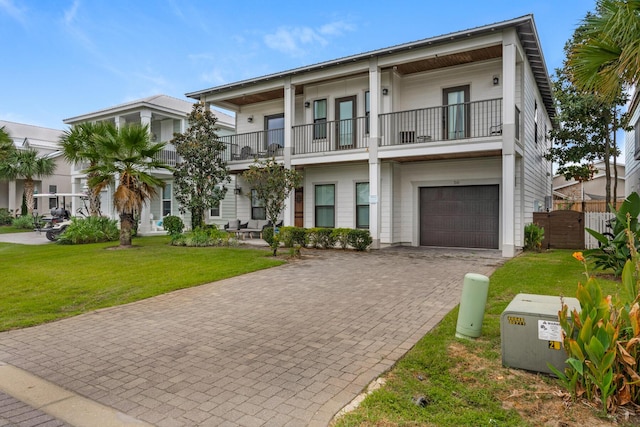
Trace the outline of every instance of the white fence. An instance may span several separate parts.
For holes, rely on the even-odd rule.
[[[590,234],[586,230],[588,228],[596,231],[600,233],[611,232],[611,229],[607,225],[607,221],[616,216],[612,213],[594,212],[585,212],[585,224],[585,243],[586,249],[592,249],[598,247],[598,241]]]

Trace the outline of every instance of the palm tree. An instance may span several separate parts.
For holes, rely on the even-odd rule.
[[[106,135],[109,130],[114,127],[112,123],[103,122],[93,123],[88,122],[73,126],[71,129],[64,132],[60,139],[60,143],[62,147],[65,159],[76,164],[84,162],[88,162],[88,168],[93,167],[97,164],[100,159],[100,154],[96,147],[95,138],[100,135]],[[100,192],[94,187],[89,187],[89,213],[93,216],[100,216]],[[95,173],[87,173],[87,179],[89,182]]]
[[[0,128],[0,161],[2,161],[8,157],[11,152],[15,150],[15,147],[13,141],[6,130],[4,126]]]
[[[112,127],[103,135],[95,136],[96,150],[101,155],[97,163],[86,170],[91,176],[88,185],[98,191],[117,181],[117,186],[113,196],[114,206],[118,212],[120,219],[120,247],[130,247],[132,231],[136,220],[140,213],[143,205],[157,193],[156,188],[164,185],[162,180],[152,175],[151,171],[155,169],[172,169],[168,165],[155,159],[166,143],[154,143],[150,142],[148,127],[135,124],[116,129]]]
[[[49,176],[54,173],[57,166],[53,158],[45,156],[39,156],[38,150],[32,149],[24,150],[12,150],[6,159],[0,163],[0,177],[12,181],[20,178],[24,179],[24,193],[26,201],[28,214],[31,215],[34,208],[34,202],[33,198],[34,192],[34,178],[41,178]]]
[[[568,63],[573,73],[573,82],[581,89],[591,92],[595,92],[607,100],[611,100],[619,95],[621,84],[630,85],[636,85],[640,76],[640,0],[598,0],[596,7],[596,14],[589,14],[583,21],[580,28],[583,32],[582,40],[576,44],[570,53]]]

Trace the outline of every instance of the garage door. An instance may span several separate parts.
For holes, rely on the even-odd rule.
[[[420,246],[433,246],[479,248],[498,248],[499,225],[499,185],[485,185],[483,186],[426,187],[420,188]]]

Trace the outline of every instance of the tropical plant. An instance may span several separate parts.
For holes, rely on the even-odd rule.
[[[95,167],[101,158],[101,154],[98,149],[96,139],[100,135],[104,137],[110,132],[114,132],[114,125],[108,122],[87,122],[72,126],[69,130],[64,131],[59,141],[64,155],[65,159],[76,164],[84,162],[88,162],[88,168]],[[89,204],[89,214],[92,216],[100,216],[100,191],[95,187],[89,187],[89,192],[88,196]],[[86,181],[91,182],[96,172],[88,172]]]
[[[119,231],[117,225],[117,221],[106,217],[89,216],[85,218],[79,218],[75,217],[71,219],[71,222],[60,235],[56,243],[61,244],[82,244],[104,242],[119,240]]]
[[[574,257],[583,263],[587,280],[585,284],[578,284],[577,296],[581,309],[568,312],[568,307],[564,302],[558,318],[563,331],[563,344],[568,355],[567,366],[563,372],[549,364],[551,369],[575,398],[585,395],[588,400],[600,402],[603,413],[612,412],[620,405],[640,403],[640,376],[636,370],[640,361],[640,296],[638,292],[638,280],[640,276],[640,256],[631,242],[636,238],[629,227],[626,232],[631,248],[631,259],[626,261],[623,271],[621,293],[614,298],[610,295],[605,297],[596,279],[589,276],[586,260],[580,252],[574,253]]]
[[[156,158],[165,145],[164,143],[151,143],[147,126],[132,124],[117,129],[109,128],[105,135],[98,135],[95,139],[96,149],[100,155],[100,159],[97,164],[88,168],[86,172],[91,175],[88,185],[100,191],[118,180],[113,197],[114,206],[120,217],[120,247],[131,247],[132,231],[144,204],[156,194],[156,188],[164,186],[164,182],[152,174],[152,170],[163,169],[172,170],[169,166]]]
[[[191,213],[191,228],[203,227],[205,223],[205,212],[219,203],[225,196],[227,189],[224,184],[230,182],[229,171],[223,158],[222,153],[226,147],[218,138],[217,134],[216,117],[200,103],[196,103],[188,117],[189,126],[184,133],[176,134],[171,142],[175,147],[180,160],[174,171],[174,182],[176,189],[176,198],[179,203],[180,212],[184,214],[188,209]]]
[[[0,226],[3,225],[8,225],[12,224],[13,217],[10,212],[7,208],[0,208]]]
[[[292,191],[301,184],[302,180],[300,173],[293,169],[289,169],[278,163],[274,158],[256,162],[250,166],[248,170],[243,173],[243,177],[254,191],[248,193],[248,197],[253,197],[255,191],[255,197],[264,203],[266,214],[266,219],[270,221],[275,234],[275,228],[279,218],[285,207],[286,199]],[[277,238],[271,246],[274,256],[276,256],[279,243]]]
[[[612,229],[613,239],[592,229],[585,228],[599,243],[600,247],[588,250],[584,253],[589,260],[593,262],[595,268],[604,270],[611,269],[616,276],[620,276],[627,260],[631,258],[631,245],[636,248],[640,247],[640,242],[637,236],[640,229],[638,218],[640,214],[640,196],[634,192],[629,195],[623,202],[618,210],[612,207],[613,212],[615,216],[610,222]],[[626,230],[628,229],[633,233],[633,237],[630,243]]]
[[[632,86],[637,84],[640,76],[640,23],[640,0],[597,0],[595,13],[587,15],[580,26],[584,28],[584,36],[582,41],[574,46],[569,56],[569,63],[573,70],[573,80],[577,85],[586,90],[595,92],[604,99],[610,100],[615,98],[619,92],[621,84]]]
[[[24,194],[28,215],[32,214],[34,207],[34,179],[44,178],[53,174],[57,166],[53,158],[46,155],[40,156],[37,150],[30,148],[22,150],[12,150],[4,161],[0,162],[0,177],[10,181],[22,178],[24,181]]]
[[[231,234],[219,229],[215,226],[211,227],[202,227],[194,229],[187,233],[179,235],[172,239],[171,244],[175,246],[200,247],[221,246],[236,246],[238,243],[237,239]]]
[[[542,247],[542,243],[544,239],[544,228],[539,226],[534,223],[530,223],[525,226],[524,231],[524,250],[531,250],[540,251]]]
[[[19,229],[33,229],[35,225],[34,224],[34,219],[32,216],[28,215],[23,215],[25,216],[20,216],[12,220],[12,226]]]

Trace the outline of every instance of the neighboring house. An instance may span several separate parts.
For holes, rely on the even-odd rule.
[[[573,179],[567,181],[563,175],[555,175],[553,179],[554,200],[563,200],[571,203],[575,202],[579,203],[583,201],[596,200],[605,200],[606,196],[606,179],[605,166],[604,162],[600,161],[593,164],[596,172],[591,180],[584,182],[574,181]],[[624,199],[625,195],[625,165],[617,164],[618,183],[617,188],[618,199]],[[612,164],[611,177],[611,194],[613,198],[614,174],[613,166]]]
[[[635,90],[627,109],[627,113],[630,119],[629,124],[631,130],[625,132],[625,156],[626,178],[626,191],[624,194],[627,196],[633,192],[640,193],[640,104],[640,95],[637,89]]]
[[[0,120],[0,128],[4,127],[5,130],[13,140],[16,148],[20,150],[29,148],[37,150],[41,156],[47,156],[55,159],[56,169],[53,175],[40,179],[34,178],[35,187],[33,192],[40,193],[69,193],[71,189],[71,183],[70,179],[71,165],[63,158],[58,141],[63,131],[60,130]],[[21,210],[24,187],[24,179],[18,179],[14,181],[0,180],[0,208],[7,208],[10,212],[19,214]],[[48,214],[51,208],[56,207],[57,198],[45,200],[37,196],[34,200],[34,208],[41,214]],[[69,210],[72,206],[66,206]]]
[[[110,122],[118,126],[123,126],[127,124],[138,124],[149,125],[149,130],[152,142],[169,142],[173,137],[174,133],[180,133],[185,131],[188,125],[187,118],[192,109],[193,103],[164,95],[156,95],[73,117],[63,120],[67,125],[74,125],[86,122]],[[190,215],[180,215],[178,204],[173,193],[173,179],[172,172],[164,170],[158,170],[153,172],[163,179],[166,183],[164,188],[158,188],[158,195],[148,203],[144,205],[140,221],[139,232],[145,233],[162,229],[159,225],[161,218],[168,215],[177,215],[182,217],[186,224],[190,226]],[[234,127],[234,118],[220,111],[212,111],[218,119],[219,136],[232,135]],[[77,164],[72,169],[73,190],[78,192],[86,190],[86,176],[82,171],[88,166],[84,164]],[[112,200],[112,189],[103,192],[102,199],[102,213],[117,218],[117,214],[114,210]],[[168,144],[162,152],[160,158],[169,165],[175,166],[178,158],[172,145]],[[211,220],[220,217],[220,208],[211,211]],[[232,204],[235,210],[235,197],[229,197],[227,204]],[[220,205],[225,206],[224,200]],[[236,184],[232,183],[231,188]]]
[[[189,93],[188,97],[235,112],[236,135],[223,138],[229,149],[224,153],[233,174],[238,174],[237,217],[244,220],[265,216],[258,200],[247,197],[252,191],[240,176],[257,157],[275,157],[287,167],[299,170],[304,176],[303,185],[292,194],[283,217],[286,226],[366,228],[371,232],[375,247],[390,245],[470,247],[500,249],[505,257],[513,256],[523,244],[523,227],[532,221],[532,212],[546,209],[551,201],[551,163],[543,158],[551,143],[546,138],[555,113],[551,85],[532,15],[364,53]]]

